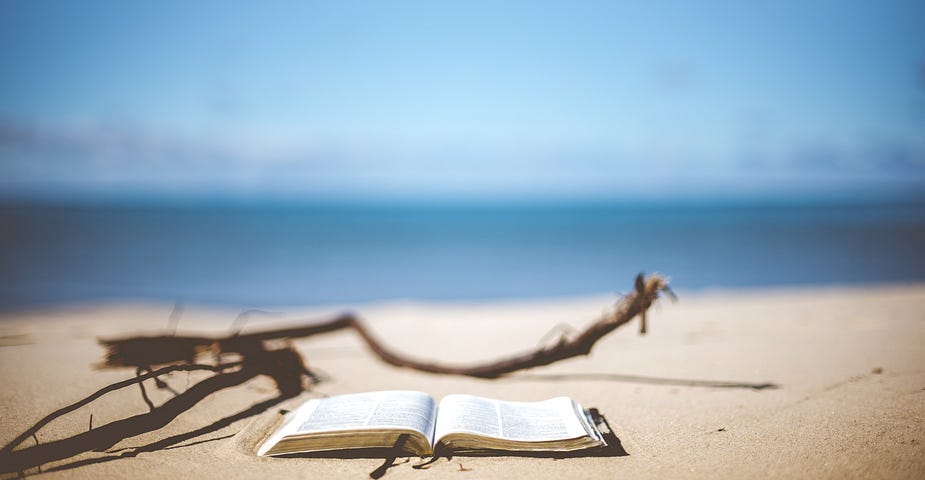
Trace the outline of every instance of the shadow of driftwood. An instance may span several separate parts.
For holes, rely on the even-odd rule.
[[[667,378],[620,374],[598,373],[567,373],[563,374],[533,374],[513,375],[503,378],[504,380],[525,381],[563,381],[572,380],[621,382],[660,385],[719,388],[763,390],[780,388],[780,385],[773,383],[753,383],[730,381]]]
[[[51,462],[65,459],[90,451],[105,451],[120,441],[144,433],[158,430],[211,394],[227,388],[239,385],[257,376],[260,372],[250,369],[215,375],[194,385],[184,392],[170,399],[152,411],[113,422],[70,437],[17,450],[5,451],[0,454],[0,473],[21,472]],[[171,437],[115,456],[81,461],[55,468],[59,470],[126,456],[134,456],[138,453],[158,450],[219,429],[236,420],[259,413],[287,397],[282,396],[257,404],[244,411],[192,432]]]
[[[215,438],[201,440],[181,445],[179,443],[225,428],[235,422],[261,413],[290,397],[278,396],[256,404],[234,415],[228,416],[201,428],[185,433],[176,435],[142,446],[126,449],[116,454],[96,458],[81,460],[58,466],[45,470],[49,472],[66,470],[88,465],[108,462],[121,459],[134,457],[138,454],[186,447],[229,438],[234,435],[227,435]]]

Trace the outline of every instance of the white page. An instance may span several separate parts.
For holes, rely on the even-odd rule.
[[[421,392],[409,391],[385,391],[343,395],[310,401],[305,407],[306,411],[292,433],[309,433],[323,431],[361,429],[394,428],[410,428],[421,432],[430,437],[435,419],[434,400],[428,395]]]
[[[308,401],[289,414],[283,425],[265,441],[258,451],[258,455],[263,455],[284,437],[294,435],[353,430],[375,430],[410,429],[422,432],[432,445],[436,411],[434,399],[423,392],[409,391],[384,391],[366,393],[342,395]]]
[[[435,439],[439,439],[443,434],[451,432],[468,432],[486,436],[501,437],[501,426],[498,409],[498,401],[470,395],[455,394],[445,397],[440,403],[436,428]]]
[[[559,397],[540,402],[508,402],[467,395],[450,395],[441,400],[435,435],[436,440],[449,433],[463,432],[511,440],[526,441],[554,441],[586,436],[587,432],[579,419],[573,402],[568,397]]]

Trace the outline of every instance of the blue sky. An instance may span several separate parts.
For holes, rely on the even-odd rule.
[[[0,191],[26,197],[103,195],[392,198],[604,198],[643,195],[766,195],[925,190],[925,5],[921,2],[317,2],[54,2],[0,1]]]

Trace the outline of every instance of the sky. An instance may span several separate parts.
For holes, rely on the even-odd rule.
[[[925,191],[925,3],[912,1],[638,2],[337,1],[333,2],[62,2],[1,0],[0,5],[0,195],[28,198],[210,196],[233,198],[592,199],[643,196],[776,196]]]

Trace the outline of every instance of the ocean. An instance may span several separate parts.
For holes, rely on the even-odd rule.
[[[870,284],[925,281],[925,203],[868,204],[622,203],[542,205],[401,205],[244,203],[225,204],[43,205],[7,204],[0,207],[0,309],[115,300],[179,301],[248,308],[357,303],[388,299],[461,300],[585,295],[627,290],[637,272],[664,272],[678,291],[775,286]]]

